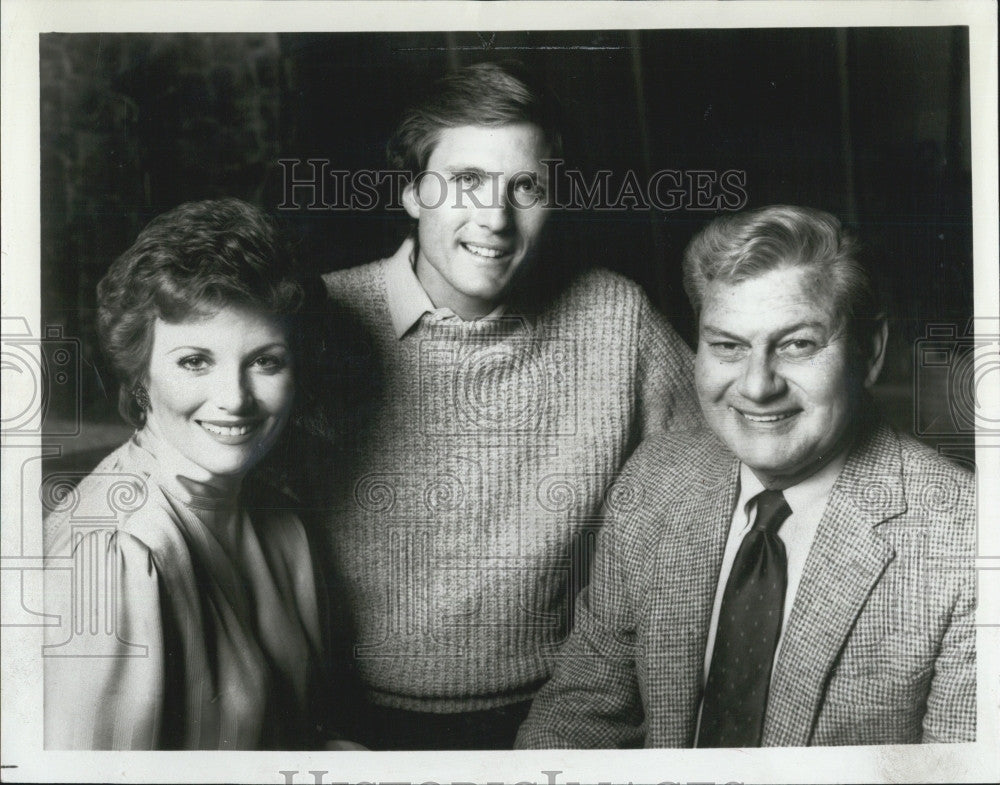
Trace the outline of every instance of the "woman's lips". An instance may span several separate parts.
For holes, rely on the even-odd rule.
[[[216,440],[225,444],[240,444],[250,439],[263,422],[259,420],[251,421],[243,421],[236,423],[229,423],[216,421],[198,420],[198,424],[211,436]]]

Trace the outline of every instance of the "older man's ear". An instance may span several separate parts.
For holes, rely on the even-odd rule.
[[[888,324],[885,314],[879,314],[876,318],[877,324],[870,337],[866,355],[866,368],[865,387],[869,388],[875,383],[882,369],[884,361],[888,334]]]

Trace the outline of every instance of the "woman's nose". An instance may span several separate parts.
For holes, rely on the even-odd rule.
[[[215,402],[219,408],[229,412],[236,413],[242,412],[252,404],[253,398],[251,386],[245,373],[240,369],[232,369],[222,374],[218,380],[218,386],[215,390]]]

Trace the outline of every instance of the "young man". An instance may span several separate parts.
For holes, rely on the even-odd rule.
[[[881,422],[866,392],[881,370],[887,331],[868,277],[833,215],[780,205],[715,221],[691,243],[685,257],[685,284],[700,321],[695,386],[711,432],[682,445],[656,437],[641,445],[620,479],[645,503],[610,516],[603,526],[590,587],[578,603],[575,630],[559,656],[554,677],[540,692],[518,737],[519,747],[744,747],[966,741],[975,739],[974,477]]]
[[[536,689],[550,676],[548,656],[566,637],[574,595],[588,572],[587,551],[607,489],[640,438],[700,418],[693,393],[691,353],[634,283],[602,269],[582,272],[552,286],[550,272],[558,262],[544,251],[546,159],[559,157],[562,142],[552,107],[513,66],[480,63],[443,79],[432,96],[405,117],[390,147],[390,165],[413,175],[402,199],[416,229],[391,258],[325,276],[328,293],[350,323],[340,337],[348,375],[358,392],[353,421],[332,443],[324,478],[332,570],[355,629],[355,662],[370,704],[360,722],[369,746],[379,749],[510,748]]]
[[[352,424],[330,443],[334,468],[327,476],[326,519],[335,576],[355,630],[355,663],[370,704],[360,722],[368,745],[377,749],[510,748],[536,689],[549,675],[548,655],[566,637],[574,595],[589,570],[588,549],[608,487],[640,438],[699,418],[693,390],[691,353],[634,283],[603,269],[580,272],[552,286],[550,271],[558,265],[541,247],[547,216],[545,159],[559,157],[562,142],[552,107],[513,66],[486,63],[462,69],[441,81],[433,95],[405,117],[390,147],[390,165],[413,175],[402,199],[416,229],[393,257],[324,277],[330,296],[351,325],[343,334],[349,374],[359,395]]]

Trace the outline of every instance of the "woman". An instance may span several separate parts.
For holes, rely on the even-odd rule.
[[[314,572],[304,529],[274,479],[277,472],[257,465],[276,444],[293,411],[295,363],[304,290],[290,276],[272,226],[258,210],[235,199],[188,203],[154,219],[99,283],[98,337],[121,382],[119,409],[138,431],[64,498],[62,506],[45,522],[48,548],[47,594],[61,620],[45,651],[45,745],[52,749],[273,749],[317,746],[315,713],[310,708],[323,648]]]

